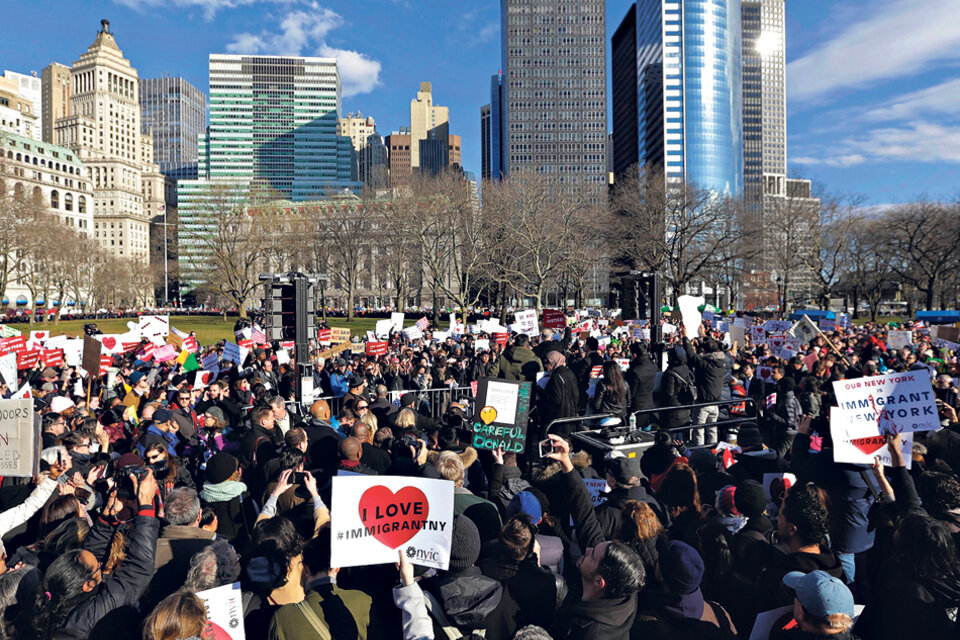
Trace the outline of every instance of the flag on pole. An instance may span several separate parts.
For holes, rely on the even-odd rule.
[[[429,326],[429,321],[426,316],[424,316],[414,324],[421,332],[426,331]]]
[[[251,338],[255,344],[267,344],[267,340],[266,336],[258,325],[253,325],[251,334]]]

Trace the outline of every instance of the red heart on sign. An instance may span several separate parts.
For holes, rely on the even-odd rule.
[[[41,332],[37,331],[39,332],[34,332],[35,337],[38,339],[43,339],[46,335],[46,333],[45,332]]]
[[[855,447],[866,455],[870,455],[887,445],[886,444],[885,437],[881,435],[882,436],[876,436],[852,439],[851,442]]]
[[[115,347],[117,343],[116,338],[112,337],[106,337],[102,339],[102,344],[106,347],[111,350]]]
[[[364,526],[373,531],[373,537],[391,549],[396,549],[416,535],[421,529],[429,514],[429,504],[423,492],[415,487],[406,487],[395,493],[386,487],[379,484],[366,490],[359,501],[359,514]]]

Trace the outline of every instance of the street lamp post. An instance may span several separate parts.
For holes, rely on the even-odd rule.
[[[776,279],[778,300],[778,312],[782,315],[785,311],[785,295],[782,278],[778,276]]]

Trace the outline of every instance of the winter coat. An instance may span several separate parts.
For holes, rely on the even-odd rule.
[[[617,487],[606,494],[606,501],[596,507],[596,515],[605,539],[610,540],[617,539],[622,521],[622,508],[629,499],[648,504],[658,516],[662,523],[667,523],[667,518],[663,505],[642,486],[631,487]]]
[[[606,380],[601,378],[596,387],[594,396],[590,401],[590,407],[594,414],[600,414],[611,413],[620,418],[625,418],[630,402],[629,387],[625,386],[623,397],[618,402],[615,397],[613,390],[609,388]]]
[[[843,579],[843,569],[838,558],[829,548],[822,547],[819,554],[800,552],[778,554],[773,560],[762,572],[757,582],[756,602],[757,606],[756,613],[792,604],[794,597],[793,592],[782,583],[783,576],[792,571],[799,571],[805,573],[817,570],[822,570],[834,577]]]
[[[371,612],[372,598],[361,591],[342,589],[331,583],[317,584],[308,591],[304,602],[328,629],[331,637],[336,639],[373,640],[392,637],[381,625],[382,617]],[[319,637],[310,622],[300,610],[298,604],[287,604],[278,608],[271,623],[268,638],[272,640],[298,640]]]
[[[505,590],[505,595],[513,600],[519,608],[520,616],[517,628],[532,624],[546,628],[551,624],[558,608],[566,596],[567,592],[566,583],[562,577],[539,565],[535,556],[531,555],[518,563],[506,557],[498,540],[488,557],[481,560],[479,566],[483,574],[501,583]]]
[[[516,626],[508,619],[513,616],[503,615],[505,609],[511,606],[510,601],[504,599],[504,588],[498,581],[484,575],[479,568],[473,566],[461,572],[450,572],[420,581],[421,587],[436,600],[448,622],[465,634],[475,629],[485,629],[487,637],[496,638],[511,638]],[[434,622],[435,638],[445,638],[439,622],[435,617]]]
[[[685,339],[684,344],[687,354],[687,362],[693,366],[695,373],[695,381],[698,393],[698,402],[720,401],[723,390],[726,373],[726,360],[725,353],[721,351],[705,354],[696,354],[689,341]]]
[[[662,376],[660,407],[673,407],[682,405],[678,397],[684,389],[684,383],[690,380],[690,371],[683,357],[679,356],[675,348],[668,351],[668,367]],[[667,429],[689,425],[691,421],[691,415],[689,410],[678,410],[680,411],[660,412],[660,427]]]
[[[559,366],[552,371],[543,391],[539,396],[540,402],[538,408],[542,433],[545,434],[545,430],[554,419],[572,417],[578,415],[578,409],[580,402],[580,393],[578,380],[572,370],[566,366]],[[550,432],[567,438],[577,422],[557,424]]]
[[[535,382],[537,374],[543,370],[542,364],[531,349],[524,347],[511,346],[501,355],[491,370],[490,376],[507,380],[511,380]]]
[[[454,491],[454,515],[465,515],[476,525],[479,532],[481,542],[499,537],[501,525],[499,512],[493,503],[475,495],[468,490],[458,486]]]
[[[653,392],[658,371],[656,364],[646,355],[641,355],[632,361],[629,368],[624,377],[630,391],[630,413],[645,409],[650,409],[656,406],[653,397]],[[651,422],[651,414],[642,414],[637,417],[637,427],[647,427]]]

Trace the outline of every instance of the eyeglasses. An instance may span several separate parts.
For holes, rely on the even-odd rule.
[[[368,405],[359,405],[356,407],[358,411],[367,411],[368,409]]]
[[[163,458],[161,454],[153,454],[155,455],[151,455],[147,456],[147,461],[151,463],[154,463],[162,460]]]

